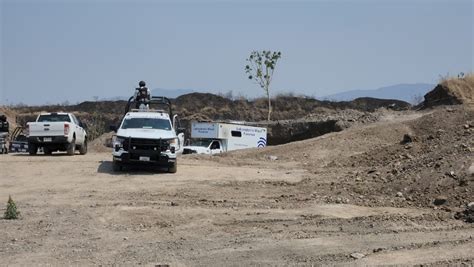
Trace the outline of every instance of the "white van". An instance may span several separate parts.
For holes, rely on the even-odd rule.
[[[190,145],[183,147],[183,154],[216,154],[228,151],[249,148],[265,147],[267,143],[267,128],[249,126],[241,124],[232,123],[210,122],[192,122]]]

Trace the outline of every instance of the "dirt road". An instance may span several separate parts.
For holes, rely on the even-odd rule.
[[[44,264],[125,264],[218,265],[224,264],[246,265],[251,264],[338,263],[380,264],[386,263],[407,264],[473,261],[474,231],[473,226],[454,220],[440,219],[436,211],[425,209],[382,207],[366,207],[347,204],[328,204],[295,192],[295,184],[309,176],[308,172],[287,164],[280,164],[277,168],[271,163],[254,166],[229,166],[213,161],[181,158],[177,174],[155,173],[151,170],[143,171],[130,171],[121,175],[112,173],[109,153],[70,157],[61,155],[46,156],[8,155],[0,158],[0,198],[6,201],[10,193],[17,203],[23,219],[14,221],[0,220],[0,256],[3,264],[31,265]],[[351,253],[361,253],[366,256],[360,260],[351,257]]]
[[[0,264],[23,265],[53,264],[58,265],[93,265],[106,264],[155,266],[161,264],[176,266],[203,265],[232,265],[355,264],[364,265],[474,263],[474,226],[454,218],[454,210],[472,200],[474,184],[467,171],[474,159],[472,151],[474,140],[469,124],[474,118],[472,110],[459,109],[399,117],[391,117],[378,123],[289,144],[255,151],[241,151],[214,157],[180,156],[177,174],[159,173],[152,169],[127,171],[119,174],[112,171],[109,153],[93,153],[71,157],[59,153],[52,156],[0,155],[0,201],[5,202],[12,196],[21,212],[21,220],[0,220]],[[440,193],[447,194],[447,204],[439,207],[431,205],[433,197]],[[419,140],[409,145],[399,144],[404,133],[413,134]],[[5,205],[0,204],[0,213],[4,213]]]

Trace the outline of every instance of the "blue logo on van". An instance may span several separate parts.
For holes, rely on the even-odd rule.
[[[266,145],[266,140],[267,142],[266,138],[260,137],[259,141],[257,143],[257,147],[265,147]]]

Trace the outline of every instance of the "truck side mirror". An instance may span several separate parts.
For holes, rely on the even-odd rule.
[[[117,132],[117,126],[113,125],[110,125],[109,128],[110,131]]]

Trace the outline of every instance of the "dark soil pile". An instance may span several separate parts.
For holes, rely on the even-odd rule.
[[[471,104],[474,103],[474,74],[470,74],[464,77],[448,79],[442,82],[438,85],[431,91],[425,95],[425,99],[421,106],[425,108],[441,105]]]

